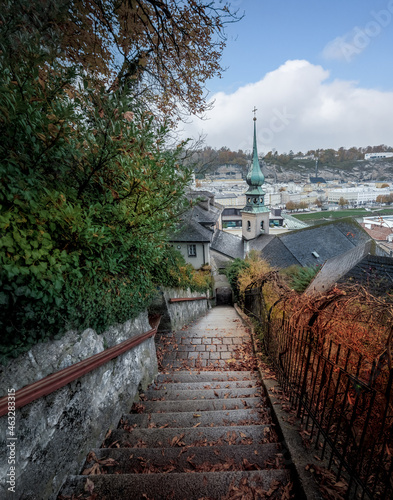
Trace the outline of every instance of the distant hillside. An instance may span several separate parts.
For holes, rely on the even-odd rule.
[[[327,165],[318,163],[318,177],[322,177],[327,181],[334,180],[355,182],[380,181],[393,181],[393,158],[373,160],[350,160],[339,162],[332,162]],[[264,161],[262,165],[263,172],[267,181],[288,182],[293,181],[308,182],[309,178],[315,176],[315,160],[298,160],[294,157],[285,166],[271,162]]]
[[[378,159],[364,161],[365,153],[393,152],[393,148],[383,145],[361,148],[356,148],[324,149],[311,150],[304,154],[300,152],[294,154],[292,150],[288,153],[269,152],[260,158],[263,171],[267,181],[287,182],[291,181],[308,182],[309,178],[315,176],[316,158],[318,158],[318,176],[327,180],[362,182],[379,180],[384,181],[393,181],[393,158]],[[203,178],[207,175],[212,176],[228,177],[240,174],[245,177],[252,157],[250,153],[240,150],[235,152],[225,147],[218,150],[208,147],[196,150],[189,151],[185,159],[185,163],[192,167],[197,178]]]

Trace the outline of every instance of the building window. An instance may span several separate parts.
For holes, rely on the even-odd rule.
[[[197,255],[196,250],[196,246],[195,244],[192,244],[188,245],[188,257],[196,257]]]
[[[260,225],[261,231],[264,231],[264,221],[261,221]]]
[[[251,222],[249,221],[247,221],[247,231],[251,231]]]

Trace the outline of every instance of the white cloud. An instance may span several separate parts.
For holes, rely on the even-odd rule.
[[[328,81],[329,72],[320,66],[312,64],[304,60],[290,60],[257,82],[241,87],[231,95],[220,92],[211,97],[215,102],[213,110],[209,112],[205,121],[194,119],[193,123],[184,127],[186,136],[196,138],[202,131],[206,136],[205,144],[218,148],[226,146],[234,150],[250,150],[252,146],[252,108],[257,106],[257,135],[259,152],[267,152],[274,148],[281,152],[292,150],[296,152],[319,148],[333,148],[382,144],[392,145],[393,113],[393,92],[385,92],[369,89],[359,88],[355,82],[347,81]]]
[[[323,57],[328,60],[334,60],[350,62],[356,55],[358,55],[366,49],[369,44],[371,39],[364,30],[356,26],[352,31],[342,36],[338,36],[333,40],[327,43],[322,52]]]
[[[377,11],[371,11],[368,22],[362,27],[355,26],[352,30],[345,34],[337,37],[328,43],[324,48],[322,54],[326,59],[350,62],[356,56],[360,54],[367,48],[374,38],[379,36],[386,28],[389,28],[392,21],[393,5],[393,1],[390,0],[386,6],[388,8]]]

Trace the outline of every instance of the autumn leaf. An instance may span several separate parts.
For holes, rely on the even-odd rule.
[[[52,124],[54,123],[49,123],[48,128],[48,130],[51,136],[54,138],[56,137],[59,131],[59,130],[56,125]]]
[[[84,490],[89,493],[92,494],[94,490],[94,483],[89,479],[87,479],[84,488]]]

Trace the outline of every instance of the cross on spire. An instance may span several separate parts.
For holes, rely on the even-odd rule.
[[[254,105],[254,109],[252,111],[254,114],[254,121],[256,121],[256,113],[257,109]]]

